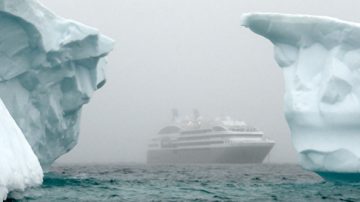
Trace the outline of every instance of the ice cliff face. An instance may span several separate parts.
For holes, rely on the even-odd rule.
[[[45,8],[36,0],[0,0],[0,96],[14,119],[24,134],[41,164],[45,168],[52,164],[59,156],[69,151],[76,145],[79,133],[79,125],[82,106],[88,102],[93,92],[103,86],[105,82],[103,70],[104,58],[112,49],[113,43],[109,38],[99,34],[97,30],[78,23],[56,16]]]
[[[24,136],[22,132],[12,117],[3,103],[0,98],[0,201],[5,200],[9,191],[15,191],[13,190],[23,191],[26,187],[35,186],[41,184],[43,175],[43,171],[37,158]]]
[[[289,15],[262,13],[243,14],[242,24],[256,33],[269,39],[275,45],[275,59],[283,71],[285,79],[285,115],[291,131],[294,145],[300,156],[302,167],[321,173],[360,173],[360,24],[347,22],[327,17],[323,17],[296,15]]]

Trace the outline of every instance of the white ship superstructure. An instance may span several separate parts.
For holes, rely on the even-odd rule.
[[[235,121],[230,118],[218,119],[211,121],[205,121],[200,116],[192,120],[188,119],[176,122],[160,130],[157,136],[150,141],[148,152],[148,163],[210,163],[261,163],[265,158],[273,147],[275,142],[265,137],[263,132],[240,121]]]

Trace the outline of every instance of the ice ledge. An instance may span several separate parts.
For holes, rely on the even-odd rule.
[[[242,14],[241,18],[241,22],[242,26],[250,27],[252,27],[247,24],[252,24],[256,21],[281,21],[284,23],[293,24],[291,25],[298,24],[307,24],[323,22],[340,24],[347,25],[353,27],[358,27],[360,30],[360,23],[353,22],[342,20],[340,19],[327,16],[318,16],[302,14],[289,14],[283,13],[261,12],[253,12],[251,13],[246,13]]]
[[[56,51],[65,45],[74,42],[83,40],[89,36],[102,37],[101,41],[106,42],[106,45],[100,43],[103,47],[98,49],[104,54],[111,51],[113,46],[113,40],[105,36],[99,34],[98,30],[75,21],[66,19],[58,16],[53,13],[37,0],[2,0],[0,4],[0,11],[5,12],[11,15],[16,16],[20,18],[35,27],[41,35],[42,41],[42,45],[46,51]]]
[[[355,44],[347,44],[353,47],[356,47],[360,45],[360,41],[355,39],[360,37],[360,24],[358,23],[345,21],[334,18],[323,16],[299,15],[272,13],[247,13],[242,15],[241,24],[254,32],[267,38],[275,44],[285,44],[303,47],[311,45],[315,42],[325,46],[328,50],[337,46],[337,45],[351,42],[355,42]]]

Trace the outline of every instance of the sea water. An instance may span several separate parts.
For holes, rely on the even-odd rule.
[[[50,172],[45,175],[44,182],[41,187],[31,189],[22,194],[23,199],[18,201],[293,201],[360,201],[360,185],[338,184],[326,182],[316,174],[304,170],[296,165],[259,164],[255,165],[135,165],[55,165]],[[19,193],[14,196],[20,197]]]

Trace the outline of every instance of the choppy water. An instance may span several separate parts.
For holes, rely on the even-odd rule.
[[[337,184],[326,182],[316,175],[306,171],[295,165],[185,165],[181,166],[169,165],[156,166],[142,165],[112,165],[90,166],[55,166],[50,173],[46,175],[43,186],[26,191],[23,195],[24,199],[19,201],[293,201],[360,201],[360,186]]]

